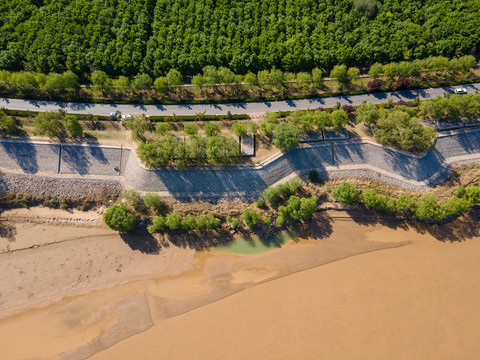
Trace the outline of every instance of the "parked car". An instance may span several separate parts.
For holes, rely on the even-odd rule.
[[[120,114],[115,112],[110,112],[110,117],[115,118],[119,118],[120,116]]]
[[[454,91],[455,94],[467,94],[467,90],[464,88],[456,88]]]
[[[133,116],[130,114],[125,114],[120,117],[123,119],[131,119]]]

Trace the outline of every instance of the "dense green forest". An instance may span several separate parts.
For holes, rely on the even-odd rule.
[[[23,0],[0,1],[0,69],[15,71],[61,72],[70,70],[84,78],[93,70],[101,70],[112,76],[146,73],[154,77],[164,75],[173,67],[185,75],[198,74],[207,65],[224,66],[239,74],[267,69],[274,67],[293,72],[310,71],[316,67],[329,71],[337,64],[361,67],[377,62],[384,63],[440,55],[452,58],[467,54],[478,55],[480,50],[480,1],[475,0],[285,0]]]

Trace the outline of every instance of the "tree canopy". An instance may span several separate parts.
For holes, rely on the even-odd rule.
[[[426,1],[418,0],[401,1],[347,0],[304,1],[270,0],[216,0],[157,0],[11,0],[0,3],[0,69],[37,71],[42,73],[71,71],[84,79],[91,70],[103,71],[110,76],[146,74],[155,79],[163,75],[167,84],[176,86],[182,83],[177,71],[185,75],[200,74],[206,65],[222,67],[222,81],[229,83],[237,81],[231,72],[242,74],[275,68],[279,70],[293,72],[310,71],[316,67],[328,71],[338,64],[344,64],[348,67],[426,58],[430,56],[456,57],[478,51],[480,34],[480,3],[476,0],[453,1],[447,0]],[[134,83],[140,88],[151,83],[151,79],[143,76]],[[95,79],[96,88],[103,91],[107,85],[100,76]],[[62,87],[62,78],[51,78],[53,85]],[[270,74],[270,80],[278,80],[279,71]],[[249,76],[247,83],[257,82],[254,76]],[[300,79],[307,85],[308,80],[303,74]],[[208,82],[208,74],[204,74],[202,79]],[[156,84],[162,88],[161,80]]]

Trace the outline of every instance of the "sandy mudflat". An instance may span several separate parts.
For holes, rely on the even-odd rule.
[[[460,243],[442,243],[429,237],[405,231],[402,236],[413,242],[407,246],[363,254],[307,270],[256,286],[219,301],[174,318],[158,322],[149,330],[126,340],[91,358],[92,360],[131,359],[135,354],[142,359],[314,359],[478,359],[480,351],[480,284],[478,277],[480,258],[480,239],[476,238]],[[371,233],[371,239],[389,237],[388,232],[381,230]],[[349,224],[351,231],[362,231],[357,225]]]
[[[480,240],[475,229],[463,232],[463,242],[442,242],[425,233],[393,227],[359,225],[343,213],[332,212],[325,215],[301,240],[268,253],[251,256],[223,255],[173,247],[163,247],[158,255],[149,255],[133,249],[124,240],[95,222],[98,217],[91,213],[86,221],[67,221],[55,212],[55,220],[46,225],[10,219],[14,239],[0,239],[0,313],[4,315],[42,305],[40,309],[33,309],[0,320],[0,346],[3,359],[82,359],[94,354],[90,359],[319,359],[477,359],[480,348],[480,284],[477,280],[480,260]],[[32,247],[32,242],[44,244]]]

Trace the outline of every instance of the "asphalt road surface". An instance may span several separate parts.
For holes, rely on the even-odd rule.
[[[386,102],[390,100],[397,101],[402,100],[407,101],[418,98],[422,100],[443,95],[445,92],[453,93],[455,88],[464,87],[469,94],[480,90],[480,83],[470,84],[435,88],[390,92],[356,95],[280,101],[251,102],[247,103],[205,104],[159,105],[119,104],[106,104],[78,103],[0,98],[0,107],[12,110],[27,110],[41,112],[62,109],[68,113],[77,114],[88,114],[108,116],[112,112],[119,111],[123,114],[138,114],[171,116],[175,114],[180,116],[187,115],[194,115],[205,112],[206,115],[224,115],[229,111],[233,114],[259,114],[267,112],[271,112],[315,109],[320,107],[329,108],[334,107],[337,103],[357,106],[365,101],[377,104]]]

